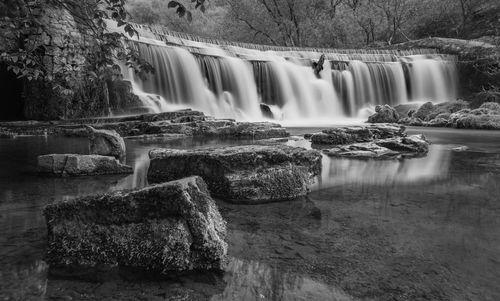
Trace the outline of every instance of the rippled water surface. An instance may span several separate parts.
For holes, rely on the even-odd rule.
[[[20,137],[13,140],[0,139],[0,300],[312,300],[500,300],[500,132],[415,128],[408,132],[424,132],[433,144],[427,157],[402,161],[365,161],[324,158],[322,174],[308,197],[289,202],[255,205],[236,205],[217,201],[221,211],[228,223],[230,262],[225,273],[202,273],[162,277],[120,271],[114,275],[89,276],[81,271],[58,273],[45,264],[46,230],[42,210],[47,203],[73,198],[77,196],[147,185],[145,178],[148,164],[147,150],[157,147],[186,148],[243,144],[252,142],[179,140],[175,141],[127,141],[127,163],[135,167],[135,175],[76,178],[51,178],[39,176],[35,173],[36,156],[49,153],[84,153],[88,152],[86,139],[46,137]],[[302,135],[315,129],[290,129],[293,134]],[[288,144],[310,147],[308,142],[299,139]]]

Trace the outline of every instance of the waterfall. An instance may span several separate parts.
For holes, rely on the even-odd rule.
[[[144,80],[123,66],[124,79],[130,80],[135,91],[149,110],[155,112],[184,108],[200,110],[211,116],[249,120],[263,120],[260,103],[268,104],[276,119],[288,121],[307,120],[334,120],[349,117],[356,117],[361,110],[380,104],[395,105],[412,101],[428,101],[441,102],[455,99],[457,87],[456,69],[453,59],[430,50],[401,51],[397,50],[348,50],[297,48],[288,48],[210,40],[183,34],[170,32],[156,27],[147,28],[139,26],[141,39],[133,38],[127,43],[144,59],[152,64],[156,72]],[[326,59],[319,77],[313,72],[312,65],[323,53]]]

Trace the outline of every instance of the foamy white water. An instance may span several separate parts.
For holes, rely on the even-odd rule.
[[[337,51],[325,49],[312,50],[290,49],[260,50],[258,45],[217,45],[218,41],[205,42],[186,35],[140,30],[141,40],[133,39],[128,43],[139,52],[140,56],[152,64],[157,72],[143,81],[130,70],[124,70],[124,77],[132,82],[134,90],[141,98],[144,106],[154,112],[158,112],[181,108],[191,108],[216,117],[227,117],[242,120],[264,120],[260,105],[269,105],[275,119],[288,124],[326,123],[345,123],[344,119],[359,117],[360,113],[379,104],[395,105],[413,101],[426,101],[441,102],[455,99],[457,87],[455,63],[434,53],[424,55],[417,51],[417,55],[407,52],[344,50]],[[318,79],[313,71],[312,63],[318,59],[324,53],[327,59]]]

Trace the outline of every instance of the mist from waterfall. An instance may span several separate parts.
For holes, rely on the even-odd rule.
[[[353,51],[341,50],[336,52],[320,49],[316,51],[295,49],[262,50],[230,45],[219,46],[215,44],[191,40],[180,37],[161,35],[144,31],[139,41],[131,40],[128,44],[155,68],[156,73],[143,80],[125,68],[124,78],[131,81],[135,92],[140,96],[144,106],[153,112],[158,112],[183,108],[191,108],[216,117],[233,118],[240,120],[260,120],[265,119],[261,110],[261,104],[268,105],[277,121],[335,121],[357,116],[364,109],[380,104],[396,105],[413,101],[429,101],[438,102],[456,99],[457,81],[454,61],[435,53],[425,54],[420,51]],[[326,60],[319,75],[315,75],[312,65],[324,53]]]

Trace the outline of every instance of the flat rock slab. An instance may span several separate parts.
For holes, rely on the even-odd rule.
[[[193,175],[201,176],[207,184],[212,194],[232,202],[253,203],[286,200],[305,195],[309,192],[308,187],[321,170],[321,154],[317,151],[283,145],[248,145],[242,146],[209,149],[187,150],[159,149],[150,151],[149,155],[151,160],[148,172],[148,180],[152,183],[169,181]]]
[[[133,168],[129,166],[122,164],[116,159],[114,157],[97,155],[62,154],[50,154],[37,157],[38,172],[48,174],[59,176],[85,176],[96,175],[119,174],[129,174],[133,173]]]
[[[350,144],[351,145],[342,145],[329,149],[324,149],[323,152],[329,156],[362,159],[396,159],[418,157],[426,155],[429,149],[429,143],[423,135],[414,135],[407,137],[399,137],[395,138],[381,139],[370,142]]]
[[[202,112],[189,110],[130,116],[102,118],[90,118],[60,121],[41,122],[35,121],[9,122],[0,122],[0,127],[13,133],[27,135],[57,135],[83,137],[88,137],[86,126],[90,125],[99,130],[113,130],[123,137],[155,137],[166,134],[173,134],[189,136],[214,137],[234,139],[263,139],[288,137],[289,133],[278,124],[269,122],[240,122],[230,119],[217,119],[209,116],[205,116]]]
[[[198,177],[191,177],[176,181],[148,187],[140,190],[126,192],[120,191],[103,195],[88,196],[69,201],[48,205],[44,210],[48,232],[48,250],[47,259],[48,263],[55,266],[84,267],[115,267],[119,266],[137,268],[163,273],[199,269],[222,269],[225,262],[227,252],[226,233],[226,223],[222,218],[202,179]]]
[[[319,133],[312,134],[310,138],[313,144],[326,145],[341,145],[373,141],[377,139],[382,139],[398,137],[403,137],[404,135],[405,127],[400,125],[388,124],[376,124],[378,125],[362,126],[354,126],[326,129]]]

